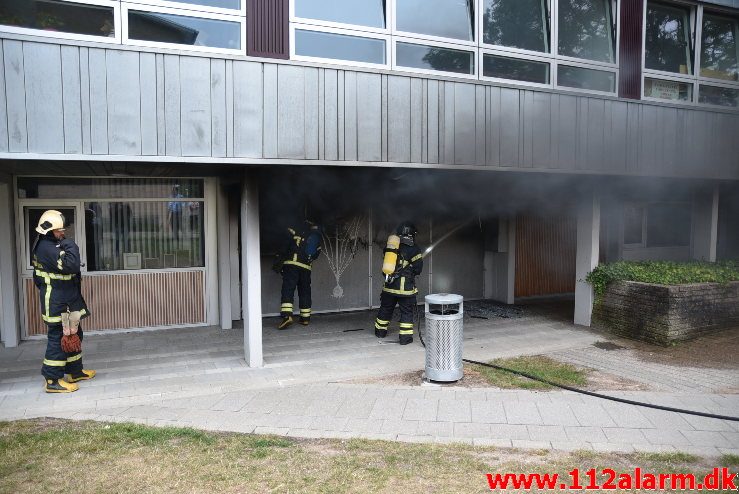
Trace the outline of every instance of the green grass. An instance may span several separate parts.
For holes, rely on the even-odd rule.
[[[17,494],[59,492],[92,493],[207,493],[218,492],[249,493],[387,493],[398,494],[488,492],[485,473],[558,473],[563,476],[575,468],[585,469],[609,467],[621,472],[631,472],[637,466],[654,473],[681,472],[704,475],[716,466],[725,466],[727,454],[720,465],[688,455],[627,455],[586,452],[565,453],[546,450],[527,451],[458,445],[411,444],[368,440],[300,440],[268,436],[204,432],[186,428],[155,428],[139,425],[38,419],[29,421],[0,422],[0,492]]]
[[[710,282],[725,283],[733,281],[739,281],[739,261],[702,262],[634,261],[618,261],[618,262],[602,264],[587,275],[586,279],[593,287],[596,294],[602,295],[609,283],[616,281],[633,281],[665,285],[673,285]]]
[[[556,383],[574,386],[582,386],[587,384],[586,372],[578,369],[569,364],[558,362],[547,357],[539,356],[527,356],[507,359],[499,359],[489,362],[496,365],[540,377]],[[474,370],[478,371],[490,385],[502,388],[513,389],[546,390],[553,389],[550,385],[507,372],[477,365],[473,365]]]
[[[721,456],[721,464],[728,467],[733,466],[739,466],[739,455],[731,454],[725,454]]]

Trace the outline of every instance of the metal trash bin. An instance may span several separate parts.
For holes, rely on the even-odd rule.
[[[425,371],[427,379],[433,381],[448,382],[457,381],[463,377],[463,365],[462,361],[463,349],[463,297],[459,295],[443,293],[439,294],[430,294],[425,297],[425,326],[424,335],[426,351],[425,358]]]

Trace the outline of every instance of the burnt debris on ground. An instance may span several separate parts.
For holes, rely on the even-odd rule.
[[[524,311],[522,307],[504,304],[493,301],[481,300],[483,301],[472,301],[463,303],[466,318],[483,319],[505,318],[510,319],[519,318],[524,316]]]

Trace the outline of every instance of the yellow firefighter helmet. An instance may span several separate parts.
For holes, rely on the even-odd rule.
[[[47,210],[42,215],[35,231],[43,235],[55,230],[63,230],[65,226],[65,219],[62,213],[56,210]]]

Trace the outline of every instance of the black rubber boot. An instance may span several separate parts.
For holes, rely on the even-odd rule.
[[[310,318],[307,318],[301,317],[299,323],[304,326],[308,326],[310,322]]]
[[[399,337],[399,341],[400,345],[407,345],[413,342],[413,336],[411,335],[400,335]]]
[[[375,328],[375,336],[378,338],[384,338],[387,336],[388,332],[387,330],[383,330]]]
[[[282,320],[278,326],[278,329],[282,330],[287,328],[292,325],[293,321],[292,317],[283,317]]]
[[[45,379],[45,391],[48,393],[69,393],[74,392],[78,390],[78,385],[73,383],[69,383],[61,379]]]

